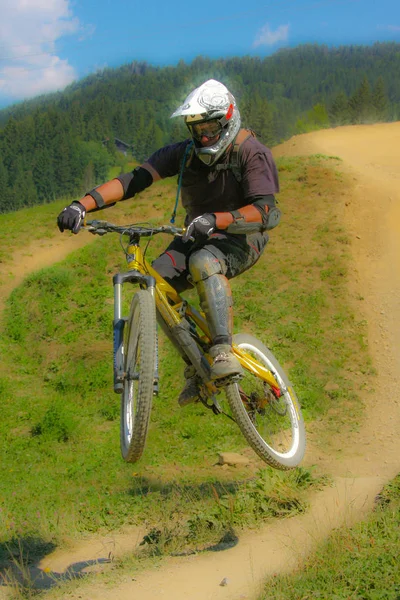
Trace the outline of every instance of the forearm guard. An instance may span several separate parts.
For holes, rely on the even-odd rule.
[[[139,166],[131,172],[127,173],[121,175],[116,178],[120,181],[123,187],[124,193],[122,200],[128,199],[133,197],[137,193],[142,191],[148,187],[153,183],[153,178],[151,174],[148,170],[144,168]]]
[[[269,195],[255,197],[253,202],[235,211],[213,213],[216,218],[216,228],[225,230],[229,233],[241,234],[245,234],[263,231],[271,229],[278,225],[280,218],[280,211],[276,206],[274,195]]]
[[[153,178],[149,171],[141,167],[138,167],[131,172],[123,174],[110,181],[95,188],[86,193],[85,197],[89,196],[95,201],[95,207],[93,207],[93,200],[91,206],[86,206],[87,203],[83,202],[87,210],[99,210],[114,205],[116,201],[132,198],[135,194],[150,186],[153,182]],[[120,183],[122,186],[122,198],[121,195],[121,190]]]

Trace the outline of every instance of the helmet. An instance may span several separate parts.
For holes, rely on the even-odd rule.
[[[181,106],[173,113],[171,117],[183,116],[194,141],[195,151],[197,155],[206,165],[210,166],[216,162],[235,138],[240,129],[241,121],[239,111],[234,97],[224,85],[216,80],[210,79],[191,92]],[[216,142],[209,146],[202,146],[200,141],[202,134],[210,138],[219,136]]]

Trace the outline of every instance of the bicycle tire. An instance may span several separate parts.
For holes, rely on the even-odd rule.
[[[248,334],[235,334],[233,338],[233,342],[272,372],[282,391],[282,396],[278,399],[268,384],[246,369],[243,379],[238,383],[229,384],[225,387],[225,391],[232,415],[248,443],[260,458],[272,467],[282,470],[289,470],[299,465],[304,456],[306,443],[306,436],[304,422],[298,401],[290,381],[276,358],[272,353],[263,343],[253,336]]]
[[[133,297],[131,305],[129,319],[124,331],[124,368],[125,374],[123,390],[121,397],[120,444],[122,457],[126,462],[133,463],[138,461],[142,455],[146,442],[150,418],[154,388],[154,375],[156,352],[156,315],[154,298],[148,290],[139,290]]]

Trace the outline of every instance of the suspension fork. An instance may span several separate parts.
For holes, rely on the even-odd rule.
[[[114,297],[113,341],[114,375],[114,392],[119,394],[123,392],[124,380],[125,374],[123,338],[125,325],[128,318],[122,316],[122,288],[124,283],[138,283],[142,285],[155,297],[155,281],[154,277],[140,273],[139,271],[134,270],[123,273],[118,273],[113,277]],[[157,346],[154,370],[154,393],[158,393],[158,348]]]

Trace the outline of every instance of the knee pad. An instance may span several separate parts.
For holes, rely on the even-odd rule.
[[[201,307],[206,317],[210,332],[211,340],[215,343],[231,343],[233,323],[233,303],[231,289],[227,278],[221,274],[214,274],[206,279],[199,281],[196,285]]]
[[[226,268],[223,258],[215,255],[205,248],[201,248],[200,250],[194,252],[189,258],[189,262],[188,266],[192,281],[196,284],[209,278],[210,276],[220,274],[225,276]]]
[[[189,259],[189,269],[192,280],[196,287],[200,301],[200,305],[206,317],[210,332],[210,336],[213,343],[231,343],[232,337],[233,318],[232,307],[232,296],[230,286],[225,274],[227,270],[223,254],[219,257],[206,248],[202,248],[191,255]]]

